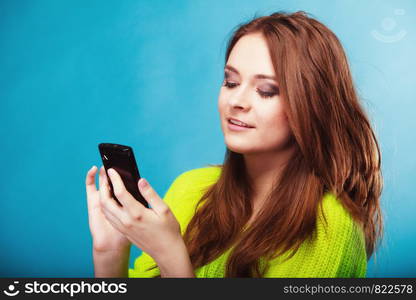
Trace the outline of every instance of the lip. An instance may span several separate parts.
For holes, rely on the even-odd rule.
[[[227,117],[227,120],[228,124],[230,120],[232,120],[236,121],[241,122],[248,125],[250,127],[248,128],[253,128],[255,127],[250,124],[241,120],[234,118],[229,117],[228,119]],[[236,126],[238,126],[237,124]],[[246,126],[245,128],[247,128]]]
[[[254,127],[244,122],[234,118],[227,118],[227,125],[228,129],[232,130],[233,131],[245,131],[251,129],[255,128]],[[241,126],[234,124],[230,123],[229,120],[231,119],[242,122],[250,126],[252,127],[247,127]]]

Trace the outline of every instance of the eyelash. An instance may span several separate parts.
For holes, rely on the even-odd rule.
[[[272,92],[263,92],[258,89],[257,88],[257,93],[263,98],[270,98],[274,96],[280,94],[277,92],[278,93]],[[224,86],[230,89],[236,87],[238,84],[230,82],[226,80],[224,80],[223,86]]]

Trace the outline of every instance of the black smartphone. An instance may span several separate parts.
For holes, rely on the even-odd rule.
[[[138,182],[140,178],[140,175],[132,148],[129,146],[110,143],[100,143],[98,146],[101,157],[107,176],[109,183],[111,196],[121,205],[120,201],[114,196],[113,186],[108,175],[108,169],[112,168],[116,170],[121,177],[124,184],[127,190],[132,196],[146,207],[149,207],[147,202],[140,193],[138,186]]]

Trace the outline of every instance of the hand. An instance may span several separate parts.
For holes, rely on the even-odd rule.
[[[138,183],[139,191],[152,208],[147,208],[138,201],[127,191],[119,174],[113,169],[109,169],[108,173],[114,189],[114,194],[123,206],[118,206],[114,200],[106,197],[103,202],[103,210],[106,215],[112,217],[108,220],[114,228],[121,232],[134,244],[139,248],[154,258],[157,263],[167,260],[168,255],[172,255],[173,249],[184,249],[184,243],[181,235],[180,226],[174,215],[169,208],[145,179],[141,178]]]
[[[108,215],[108,211],[102,209],[102,203],[111,201],[115,201],[110,198],[110,193],[108,181],[103,167],[101,167],[99,175],[99,190],[96,189],[95,176],[97,169],[94,165],[88,172],[86,176],[86,188],[88,208],[89,225],[93,240],[93,246],[95,251],[102,252],[115,252],[124,251],[130,247],[131,243],[129,239],[128,239],[107,220],[115,218],[111,215]]]

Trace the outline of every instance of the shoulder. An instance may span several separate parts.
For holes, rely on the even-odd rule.
[[[209,187],[217,181],[221,173],[221,166],[215,165],[210,165],[210,166],[188,170],[176,177],[168,189],[163,198],[164,201],[169,207],[179,222],[182,229],[184,229],[194,213],[197,206],[197,204]]]
[[[340,199],[331,193],[326,193],[323,198],[321,204],[322,210],[318,211],[317,225],[316,229],[318,245],[324,248],[329,253],[336,253],[340,260],[338,264],[338,272],[337,276],[346,277],[352,276],[357,277],[361,277],[365,275],[366,271],[366,263],[367,259],[366,254],[365,235],[363,229],[359,224],[352,216],[348,209],[342,203]]]
[[[356,224],[349,212],[342,204],[342,203],[334,194],[326,193],[321,200],[317,214],[316,228],[311,237],[303,242],[294,256],[287,260],[288,256],[293,252],[289,251],[280,257],[273,259],[270,263],[270,267],[265,277],[305,277],[322,278],[345,277],[365,277],[367,266],[364,235],[361,227]]]
[[[184,194],[182,193],[193,194],[203,192],[205,191],[205,188],[211,185],[217,181],[221,173],[222,169],[220,165],[212,165],[204,167],[189,170],[182,173],[174,179],[168,191],[177,194]]]
[[[220,165],[209,165],[209,166],[193,169],[184,172],[179,175],[175,180],[175,182],[186,183],[193,185],[191,184],[201,184],[210,183],[213,181],[215,182],[219,177],[222,169]]]
[[[332,193],[330,192],[325,193],[319,206],[318,215],[318,224],[323,228],[327,228],[333,230],[339,231],[352,229],[354,227],[355,223],[350,213],[346,207],[342,204],[341,200]]]

